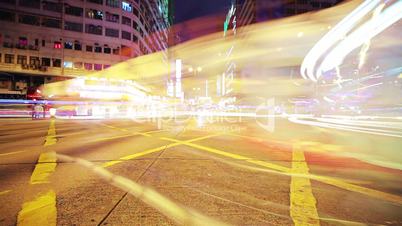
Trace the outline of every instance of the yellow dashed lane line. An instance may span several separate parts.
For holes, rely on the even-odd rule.
[[[26,225],[30,226],[43,225],[56,225],[56,219],[57,213],[56,204],[55,199],[56,201],[56,195],[54,191],[51,190],[46,193],[42,194],[32,201],[24,203],[22,209],[18,214],[17,225]]]
[[[291,175],[290,198],[290,215],[295,225],[295,226],[314,225],[320,225],[320,223],[316,206],[316,200],[313,194],[310,179],[307,177],[301,177],[296,174],[305,175],[309,174],[309,169],[307,164],[305,160],[304,153],[296,144],[293,148],[292,159],[292,171],[295,175]]]
[[[48,177],[54,172],[57,164],[56,161],[56,153],[53,151],[48,151],[50,152],[45,152],[41,153],[39,159],[31,176],[30,183],[31,184],[40,184],[49,183]]]
[[[18,215],[17,221],[17,225],[29,226],[40,225],[47,225],[52,226],[56,225],[57,214],[56,203],[56,193],[50,189],[45,192],[40,194],[32,201],[28,201],[24,203],[21,210]],[[40,154],[39,159],[31,176],[30,181],[30,185],[44,184],[49,183],[49,177],[55,170],[57,164],[56,153],[50,150],[46,150]],[[48,133],[46,137],[44,145],[45,147],[50,146],[56,144],[57,141],[56,136],[55,121],[56,120],[52,119],[49,126]]]

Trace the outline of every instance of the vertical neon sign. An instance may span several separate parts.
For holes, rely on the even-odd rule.
[[[228,66],[225,71],[222,75],[222,79],[220,79],[220,86],[221,84],[220,92],[221,96],[225,96],[233,91],[232,85],[234,80],[236,67],[236,63],[235,62],[231,60],[231,55],[233,54],[234,46],[235,45],[232,45],[225,55],[226,55],[227,63]],[[233,36],[233,38],[236,34],[236,11],[235,2],[233,1],[230,9],[226,16],[226,19],[224,23],[224,32],[223,36],[228,38],[228,32],[227,32],[231,24]]]

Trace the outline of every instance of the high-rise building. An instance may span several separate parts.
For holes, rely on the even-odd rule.
[[[105,69],[116,63],[153,52],[162,51],[167,63],[168,33],[172,22],[171,15],[171,5],[168,0],[0,0],[0,93],[4,97],[11,93],[18,98],[23,97],[28,87],[64,79],[69,77],[82,76]]]

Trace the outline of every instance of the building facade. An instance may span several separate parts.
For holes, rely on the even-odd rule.
[[[21,98],[29,87],[65,79],[69,77],[83,76],[95,71],[103,70],[114,64],[139,56],[159,51],[166,52],[168,45],[168,34],[171,23],[168,0],[0,0],[0,66],[0,94],[14,94],[14,97]],[[167,62],[167,52],[164,55]]]

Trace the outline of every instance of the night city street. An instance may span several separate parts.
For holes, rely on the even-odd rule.
[[[402,32],[402,1],[394,0],[202,0],[0,0],[0,158],[0,225],[37,226],[86,225],[280,225],[310,226],[329,225],[402,225]]]

